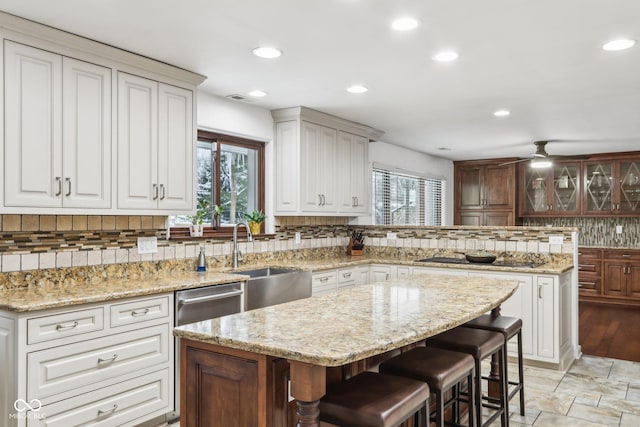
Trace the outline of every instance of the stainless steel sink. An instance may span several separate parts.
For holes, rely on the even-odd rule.
[[[274,305],[309,297],[311,296],[311,272],[287,268],[269,267],[247,270],[235,270],[236,273],[250,275],[245,290],[245,310],[250,310]]]

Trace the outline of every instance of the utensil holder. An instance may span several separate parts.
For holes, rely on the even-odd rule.
[[[353,239],[350,239],[347,249],[347,253],[352,256],[361,256],[363,255],[363,251],[364,245],[355,245]]]

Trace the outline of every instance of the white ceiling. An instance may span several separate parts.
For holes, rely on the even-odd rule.
[[[601,45],[612,38],[625,37],[640,40],[640,0],[171,0],[0,0],[1,10],[179,66],[209,76],[200,89],[218,95],[243,94],[259,87],[270,94],[254,103],[268,109],[302,105],[385,130],[384,141],[455,160],[479,158],[525,156],[534,151],[532,140],[564,140],[546,145],[550,155],[640,150],[640,44],[623,52],[603,52]],[[392,19],[406,15],[416,16],[422,23],[414,32],[398,33],[389,29]],[[258,59],[250,51],[260,45],[274,45],[285,52],[278,60]],[[460,59],[452,63],[436,63],[429,58],[437,51],[447,48],[459,51]],[[355,83],[365,84],[370,91],[360,95],[348,94],[344,88]],[[492,113],[502,107],[512,112],[507,118],[495,118]],[[448,147],[452,151],[439,151],[437,147]]]

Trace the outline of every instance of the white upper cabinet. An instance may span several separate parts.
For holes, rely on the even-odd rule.
[[[275,214],[291,216],[308,214],[353,216],[366,215],[370,212],[371,179],[369,175],[368,142],[383,135],[381,131],[303,107],[296,107],[271,111],[275,121],[275,169],[276,173],[275,192]]]
[[[340,131],[338,133],[337,156],[337,182],[341,183],[338,187],[339,204],[338,209],[342,212],[357,214],[368,214],[370,207],[369,203],[371,182],[368,164],[368,141],[366,137],[352,134]]]
[[[195,212],[195,170],[196,88],[206,77],[179,68],[0,12],[0,69],[2,76],[0,112],[0,169],[0,214],[87,214],[104,215],[123,214],[148,215],[191,214]]]
[[[191,91],[125,73],[118,73],[118,207],[132,209],[153,209],[186,211],[191,209],[193,201],[193,136],[192,115],[193,95]]]
[[[5,109],[6,113],[5,168],[5,206],[26,207],[53,207],[110,208],[111,199],[111,69],[61,56],[50,52],[5,40]]]

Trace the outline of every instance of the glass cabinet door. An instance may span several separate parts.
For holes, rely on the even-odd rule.
[[[640,212],[640,163],[636,162],[629,162],[619,161],[619,175],[618,202],[616,205],[616,210],[620,213],[636,213]]]
[[[547,184],[547,178],[548,170],[544,169],[527,168],[524,173],[525,179],[524,210],[525,213],[545,213],[549,210]]]
[[[564,164],[560,163],[553,166],[553,199],[552,204],[554,213],[574,213],[579,212],[579,174],[580,168],[579,164]]]
[[[599,213],[610,213],[612,210],[612,162],[585,162],[585,175],[584,208],[585,212],[594,214]]]

